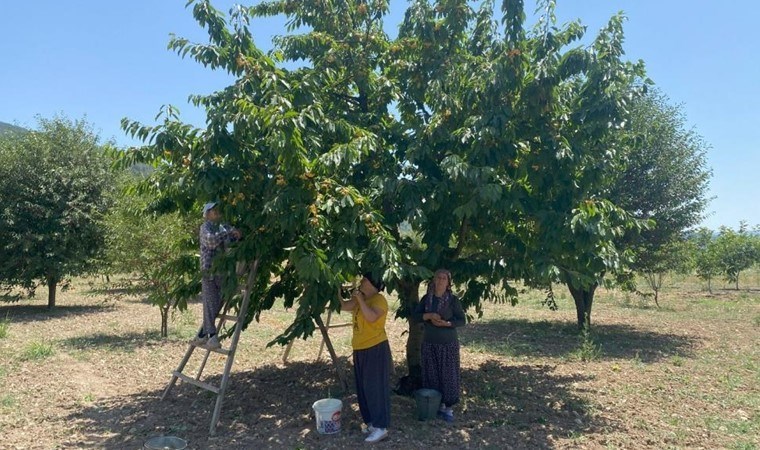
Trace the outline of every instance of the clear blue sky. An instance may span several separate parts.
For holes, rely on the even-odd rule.
[[[35,114],[48,118],[59,112],[73,119],[85,117],[105,141],[111,139],[120,145],[136,144],[120,130],[120,120],[124,117],[151,125],[161,105],[172,104],[180,108],[184,121],[202,126],[204,116],[187,103],[187,95],[208,93],[227,85],[230,80],[223,74],[214,72],[165,49],[171,32],[198,42],[204,39],[203,31],[194,21],[183,0],[133,0],[129,1],[93,0],[5,0],[0,17],[0,121],[31,127],[36,126]],[[676,103],[682,103],[688,122],[709,144],[708,162],[713,171],[710,193],[712,200],[704,226],[715,229],[722,224],[736,229],[741,219],[752,225],[760,224],[760,101],[760,51],[755,30],[760,4],[755,0],[735,0],[720,2],[701,0],[558,0],[557,13],[560,23],[579,17],[588,28],[588,35],[593,37],[614,12],[625,11],[626,50],[629,59],[645,61],[650,78]],[[272,35],[285,33],[283,20],[273,20],[253,26],[258,45],[267,49]],[[391,0],[391,14],[386,20],[389,33],[393,35],[407,3],[403,0]],[[233,0],[217,0],[217,8],[227,12]]]

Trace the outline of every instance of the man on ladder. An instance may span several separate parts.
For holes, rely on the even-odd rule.
[[[195,338],[190,341],[188,348],[177,369],[172,373],[172,377],[160,400],[164,400],[179,379],[214,393],[217,397],[208,434],[213,436],[219,419],[224,396],[229,380],[237,345],[246,315],[252,289],[258,270],[258,259],[245,263],[247,279],[242,295],[243,301],[237,316],[232,316],[219,313],[223,305],[221,290],[222,277],[211,272],[214,258],[226,248],[229,243],[241,239],[241,233],[228,225],[219,224],[221,216],[215,202],[204,204],[203,211],[204,222],[199,232],[201,256],[203,319],[203,325]],[[209,355],[213,352],[227,356],[220,384],[216,386],[200,380]],[[197,346],[205,348],[206,352],[195,377],[182,373]],[[228,349],[221,348],[216,329],[229,320],[234,321],[235,325],[230,344]],[[218,315],[220,320],[218,327],[215,322]]]
[[[228,244],[241,238],[240,231],[228,225],[219,223],[221,216],[215,201],[204,204],[203,211],[204,222],[200,228],[199,236],[200,244],[200,267],[202,275],[202,286],[201,295],[203,306],[203,324],[197,335],[190,343],[196,346],[203,346],[210,349],[217,349],[221,347],[217,334],[215,320],[222,307],[222,276],[211,273],[212,262],[215,256],[223,251]]]

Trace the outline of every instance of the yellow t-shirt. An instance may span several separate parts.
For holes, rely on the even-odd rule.
[[[369,348],[387,340],[385,325],[388,309],[387,299],[382,294],[377,293],[365,301],[369,307],[383,310],[382,314],[375,322],[371,323],[367,321],[362,313],[358,301],[353,311],[353,329],[352,346],[353,350],[361,350]]]

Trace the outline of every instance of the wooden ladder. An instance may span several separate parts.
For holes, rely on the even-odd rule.
[[[258,259],[250,265],[245,286],[242,293],[243,301],[237,316],[226,314],[227,308],[217,316],[219,320],[217,330],[221,330],[223,325],[228,321],[235,322],[235,327],[228,350],[224,348],[212,349],[190,343],[186,352],[177,369],[172,372],[172,377],[160,400],[164,400],[176,383],[178,379],[209,391],[217,395],[216,402],[209,430],[209,435],[214,436],[219,419],[224,396],[228,383],[239,339],[245,320],[248,309],[250,297],[258,266]],[[201,381],[201,376],[211,352],[218,353],[226,356],[226,361],[221,381],[218,386]],[[206,351],[195,378],[182,373],[185,367],[194,351],[198,347]]]

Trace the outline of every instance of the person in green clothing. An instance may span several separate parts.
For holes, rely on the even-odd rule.
[[[435,272],[433,281],[429,284],[428,291],[412,313],[412,320],[424,323],[424,330],[421,355],[422,359],[422,387],[439,391],[443,396],[438,415],[447,422],[452,423],[454,419],[452,407],[459,402],[460,390],[460,348],[456,328],[465,325],[465,316],[460,301],[451,291],[451,273],[443,268]]]
[[[350,299],[342,303],[341,310],[353,312],[353,331],[352,342],[354,367],[358,404],[365,426],[362,431],[370,435],[364,440],[369,443],[377,442],[387,437],[390,423],[390,379],[392,368],[392,356],[385,328],[388,309],[387,300],[381,292],[385,287],[381,279],[369,272],[363,276],[358,288],[354,291]]]

